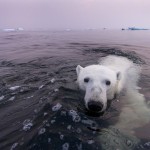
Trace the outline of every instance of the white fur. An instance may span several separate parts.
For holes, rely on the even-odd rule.
[[[79,85],[80,89],[81,89],[85,91],[85,95],[84,99],[85,101],[85,105],[87,108],[87,103],[92,100],[97,101],[103,103],[103,107],[102,111],[106,111],[105,110],[107,106],[107,100],[111,100],[113,99],[115,94],[119,94],[123,89],[130,90],[132,87],[132,89],[136,89],[137,82],[139,78],[140,68],[140,67],[136,65],[131,61],[126,58],[122,57],[114,56],[107,56],[100,61],[98,65],[91,65],[84,68],[79,65],[78,65],[76,69],[77,75],[77,81]],[[83,82],[85,78],[89,78],[89,82],[87,83]],[[106,85],[106,80],[108,80],[111,82],[110,86]]]

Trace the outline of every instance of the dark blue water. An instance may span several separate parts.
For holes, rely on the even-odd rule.
[[[85,150],[83,149],[114,150],[119,149],[123,150],[132,149],[146,150],[150,149],[150,123],[149,118],[150,96],[149,92],[150,84],[150,50],[150,31],[112,31],[107,30],[103,31],[74,31],[66,32],[62,31],[56,32],[44,31],[0,32],[0,121],[0,149],[31,149],[56,150],[60,149],[65,150]],[[78,88],[76,84],[76,74],[75,69],[78,64],[85,66],[92,64],[96,64],[100,58],[111,54],[112,55],[124,56],[143,67],[139,86],[142,88],[138,91],[144,95],[144,103],[132,107],[126,102],[128,98],[124,95],[120,96],[119,100],[116,100],[111,103],[109,109],[102,116],[94,116],[90,114],[85,110],[83,100],[84,94]],[[124,122],[121,121],[122,117]]]

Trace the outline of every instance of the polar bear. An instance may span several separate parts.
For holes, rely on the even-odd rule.
[[[99,64],[93,65],[88,66],[83,68],[79,64],[76,68],[77,78],[77,82],[81,90],[85,91],[85,95],[84,99],[85,103],[85,107],[90,111],[98,113],[100,112],[104,112],[106,109],[108,100],[111,100],[115,98],[120,94],[120,92],[124,90],[124,89],[129,90],[133,89],[131,90],[137,89],[137,84],[139,77],[140,71],[141,69],[139,65],[135,64],[131,61],[125,57],[117,56],[110,55],[105,57],[99,61]]]

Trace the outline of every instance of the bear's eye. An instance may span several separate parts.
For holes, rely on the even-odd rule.
[[[108,86],[112,83],[108,80],[105,81],[106,85],[108,85]]]
[[[89,78],[84,78],[84,82],[87,83],[89,82]]]

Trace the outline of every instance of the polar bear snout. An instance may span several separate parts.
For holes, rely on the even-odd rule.
[[[95,112],[101,112],[103,108],[103,103],[95,101],[91,100],[93,101],[88,102],[87,106],[90,111]]]
[[[105,89],[103,89],[99,86],[100,87],[96,86],[92,86],[91,84],[91,88],[86,88],[85,96],[84,99],[86,108],[90,111],[95,112],[101,112],[105,111],[107,104],[107,98]]]

